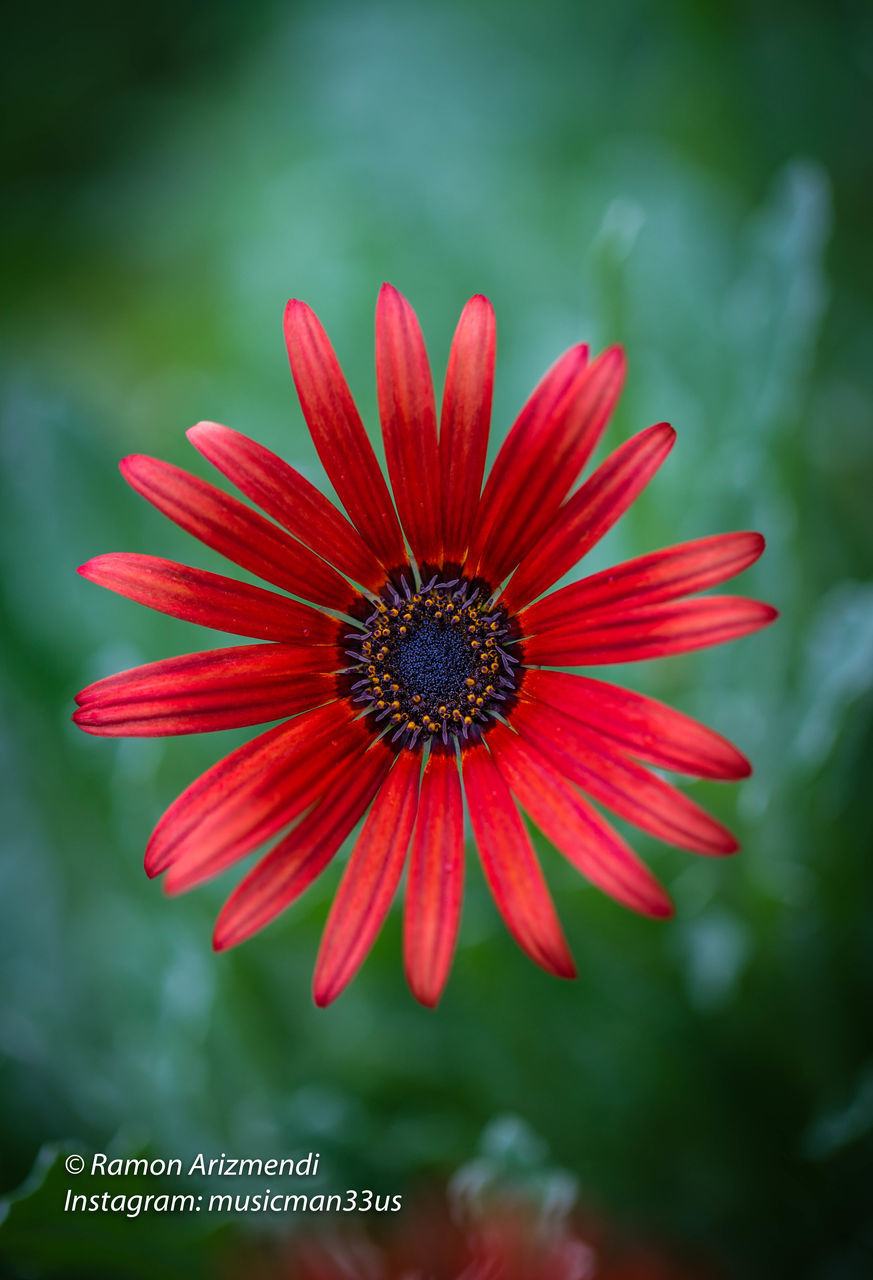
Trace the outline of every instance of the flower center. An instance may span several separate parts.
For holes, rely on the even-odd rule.
[[[353,643],[347,651],[355,664],[349,671],[352,698],[393,730],[392,739],[412,748],[420,738],[438,737],[448,746],[452,737],[462,740],[477,739],[516,691],[519,658],[505,647],[513,637],[514,625],[502,605],[490,605],[469,579],[461,578],[446,582],[434,580],[415,591],[408,587],[402,595],[390,584],[364,624],[364,632],[348,637]]]

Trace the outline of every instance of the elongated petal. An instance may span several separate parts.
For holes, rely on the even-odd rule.
[[[670,425],[661,423],[640,432],[610,455],[557,513],[552,524],[522,561],[503,593],[504,604],[510,612],[516,612],[545,591],[571,569],[605,534],[634,502],[672,449],[677,435]]]
[[[416,999],[430,1008],[438,1003],[450,971],[459,926],[463,891],[464,859],[463,808],[458,766],[454,754],[432,750],[424,773],[406,890],[404,924],[404,957],[407,980]]]
[[[751,766],[745,756],[726,739],[697,721],[660,702],[624,688],[580,675],[530,669],[524,675],[524,693],[583,722],[592,730],[610,740],[610,746],[660,767],[696,776],[717,779],[741,779],[751,774]]]
[[[521,805],[544,833],[579,871],[605,892],[632,909],[651,916],[664,918],[672,915],[672,905],[668,896],[652,874],[619,835],[579,793],[562,779],[544,757],[503,725],[497,725],[489,735],[488,744],[500,771]]]
[[[365,821],[334,899],[322,938],[313,981],[313,993],[316,1004],[323,1007],[332,1002],[355,976],[378,935],[400,880],[418,808],[421,757],[410,751],[403,751],[383,784]]]
[[[478,744],[463,753],[463,775],[470,817],[485,875],[496,903],[510,931],[524,951],[538,964],[558,977],[575,977],[575,968],[530,839],[507,786],[487,749]]]
[[[389,476],[402,526],[419,566],[434,566],[441,561],[442,540],[439,467],[435,403],[430,367],[418,320],[408,301],[392,286],[385,284],[380,291],[376,314],[376,370],[379,411]]]
[[[496,325],[493,309],[487,298],[477,295],[470,299],[462,312],[452,343],[446,375],[441,414],[439,448],[445,558],[449,562],[461,564],[466,558],[479,501],[486,459],[492,406],[496,344]]]
[[[329,664],[330,650],[320,646],[311,650],[278,644],[245,646],[192,654],[147,664],[98,681],[76,696],[81,708],[72,717],[83,730],[101,736],[168,736],[242,727],[291,716],[336,698],[336,679],[322,669]]]
[[[272,811],[267,811],[260,826],[253,828],[244,816],[241,828],[234,837],[210,823],[201,836],[191,840],[168,869],[163,884],[168,896],[185,892],[218,875],[265,841],[273,837],[312,805],[345,781],[357,755],[364,749],[370,739],[355,729],[345,740],[330,742],[319,750],[316,758],[298,759],[281,778]]]
[[[290,905],[314,880],[333,858],[340,845],[357,823],[383,782],[395,758],[390,749],[378,740],[355,759],[327,793],[288,835],[247,874],[228,899],[216,923],[213,939],[215,950],[222,950],[238,944],[270,922]]]
[[[488,475],[480,501],[466,570],[472,574],[482,562],[486,545],[500,536],[503,521],[519,498],[520,492],[535,466],[545,462],[548,443],[569,416],[569,411],[583,381],[588,365],[588,346],[581,343],[564,353],[546,373],[529,397],[500,449]],[[503,558],[493,552],[486,560],[495,575]]]
[[[384,585],[385,571],[355,528],[328,498],[298,472],[269,450],[230,428],[211,422],[202,422],[188,430],[187,435],[192,444],[245,495],[319,556],[369,590],[378,590]]]
[[[160,612],[207,627],[252,638],[304,645],[328,645],[336,642],[339,624],[335,619],[309,606],[249,584],[152,556],[124,553],[112,553],[94,558],[79,568],[79,573],[89,580]]]
[[[371,548],[386,570],[395,570],[408,563],[402,534],[386,483],[333,349],[318,319],[308,306],[296,299],[287,305],[285,316],[285,336],[292,372],[305,418],[320,458],[340,500],[365,541]]]
[[[497,458],[482,495],[471,559],[478,560],[478,572],[494,586],[499,584],[547,530],[598,441],[619,394],[626,368],[622,350],[616,347],[605,352],[588,367],[586,348],[575,348],[561,358],[536,389],[517,420]]]
[[[692,600],[595,615],[589,624],[582,619],[576,627],[550,630],[524,641],[525,662],[558,666],[598,665],[663,657],[727,642],[758,630],[774,621],[779,614],[773,607],[761,602],[741,597],[710,596]]]
[[[570,717],[542,703],[532,703],[522,698],[512,712],[512,724],[525,740],[544,754],[558,771],[581,787],[591,797],[628,821],[662,840],[690,850],[715,856],[735,852],[739,845],[730,832],[685,795],[638,764],[609,749],[604,740]]]
[[[181,857],[193,851],[205,861],[232,847],[241,856],[285,825],[310,775],[318,776],[328,757],[359,748],[367,732],[353,721],[353,711],[343,699],[272,728],[230,754],[189,785],[164,814],[154,830],[146,850],[145,867],[150,877],[158,874]]]
[[[123,459],[119,467],[128,483],[159,510],[186,531],[230,560],[276,586],[317,603],[342,612],[348,612],[356,597],[354,590],[340,574],[300,542],[293,539],[267,519],[217,488],[177,467],[147,456],[135,455]]]
[[[638,609],[673,600],[718,584],[738,574],[755,562],[764,550],[764,538],[758,533],[742,532],[707,537],[638,557],[571,584],[529,607],[519,617],[524,634],[533,634],[576,626],[580,621],[587,626],[590,616],[612,616],[620,609]]]

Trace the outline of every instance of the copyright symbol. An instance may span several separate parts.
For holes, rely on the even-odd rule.
[[[65,1168],[68,1173],[74,1175],[80,1174],[84,1168],[85,1162],[82,1156],[75,1154],[70,1154],[65,1161]]]

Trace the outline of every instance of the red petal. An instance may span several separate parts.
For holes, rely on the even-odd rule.
[[[740,597],[710,596],[692,600],[596,615],[591,624],[581,622],[574,628],[554,629],[524,641],[524,656],[527,663],[560,666],[597,665],[657,658],[727,642],[758,630],[774,621],[779,614],[771,605]]]
[[[242,856],[290,821],[304,787],[335,759],[361,747],[368,737],[360,722],[353,723],[354,712],[343,700],[301,715],[266,732],[234,751],[189,785],[165,813],[154,830],[146,850],[145,869],[150,876],[157,875],[182,856],[192,853],[199,859],[208,859],[231,847],[236,856]]]
[[[764,550],[764,538],[758,533],[742,532],[707,537],[638,557],[564,587],[523,611],[519,619],[525,635],[576,626],[579,622],[587,626],[590,615],[597,613],[597,626],[604,615],[612,616],[620,610],[636,610],[682,597],[720,583],[738,574],[755,562]]]
[[[323,1007],[332,1002],[354,977],[372,946],[386,916],[400,880],[417,812],[421,766],[420,756],[410,751],[402,751],[378,794],[356,843],[333,903],[322,938],[313,983],[315,1003]]]
[[[385,284],[380,291],[376,314],[376,368],[379,410],[388,470],[401,523],[419,566],[436,564],[441,560],[442,536],[440,516],[439,469],[435,403],[429,362],[417,317],[407,300],[392,286]]]
[[[522,561],[503,592],[503,601],[509,612],[516,613],[526,604],[544,592],[573,567],[607,532],[633,503],[668,455],[675,441],[676,433],[667,423],[661,423],[642,431],[610,455],[558,512],[551,526]]]
[[[323,672],[331,651],[320,648],[306,649],[280,645],[255,645],[192,654],[147,664],[96,682],[76,696],[81,708],[72,717],[84,731],[103,736],[167,736],[241,727],[290,716],[336,698],[336,677]]]
[[[388,489],[332,346],[315,314],[303,302],[291,300],[285,311],[285,335],[292,372],[305,418],[320,458],[341,502],[364,538],[387,571],[407,565],[408,560],[400,528]]]
[[[168,869],[164,881],[165,892],[170,895],[182,893],[218,875],[252,851],[254,847],[273,837],[330,790],[343,783],[356,757],[371,740],[354,731],[346,741],[333,741],[319,751],[317,760],[297,760],[296,765],[281,781],[281,792],[276,794],[276,807],[266,815],[261,826],[254,828],[244,823],[241,836],[232,840],[211,824],[190,846],[185,848]]]
[[[557,976],[574,977],[576,971],[529,836],[508,789],[489,752],[481,744],[465,750],[462,756],[464,781],[471,821],[486,878],[497,905],[510,931],[524,951],[538,964]]]
[[[384,585],[385,573],[354,527],[329,499],[299,473],[270,451],[243,435],[217,423],[201,422],[187,432],[189,440],[209,461],[252,501],[325,560],[371,591]]]
[[[134,455],[124,459],[120,465],[123,476],[134,489],[183,529],[230,560],[274,585],[319,604],[347,613],[358,596],[348,582],[304,545],[240,502],[204,481],[174,466],[146,456]]]
[[[614,830],[580,794],[561,779],[543,756],[504,726],[499,724],[489,733],[488,745],[504,778],[534,822],[578,870],[606,893],[633,909],[647,915],[663,918],[672,915],[672,905],[668,896],[648,869]]]
[[[404,927],[404,956],[407,979],[416,1000],[430,1008],[438,1003],[450,971],[459,927],[463,890],[464,860],[463,807],[457,761],[453,754],[432,749],[424,774],[406,888]]]
[[[634,762],[626,759],[583,725],[551,707],[522,699],[512,711],[512,725],[564,775],[581,787],[594,799],[628,821],[662,840],[693,851],[714,855],[725,855],[736,851],[738,845],[732,834],[684,794]]]
[[[339,625],[337,620],[306,605],[246,583],[151,556],[123,553],[111,553],[94,558],[79,568],[79,573],[87,579],[158,611],[205,627],[258,639],[305,645],[335,644]]]
[[[463,309],[453,340],[447,370],[442,405],[439,446],[443,514],[445,559],[450,562],[463,563],[467,554],[479,500],[486,458],[492,405],[496,343],[496,327],[493,309],[486,298],[474,295]]]
[[[581,675],[529,669],[525,672],[524,691],[526,695],[545,703],[583,722],[592,730],[608,738],[621,750],[659,767],[697,776],[719,779],[740,779],[752,773],[750,763],[729,741],[697,721],[657,701],[626,689]]]
[[[593,450],[618,397],[624,375],[625,360],[620,347],[606,350],[591,366],[586,366],[587,350],[581,346],[566,353],[542,380],[516,421],[495,462],[482,495],[471,556],[471,569],[478,560],[477,570],[491,585],[498,586],[548,529],[566,495]]]
[[[378,740],[358,756],[335,782],[333,786],[292,831],[246,875],[225,904],[216,923],[213,939],[215,950],[223,950],[238,944],[270,922],[297,898],[317,877],[332,859],[340,845],[354,827],[374,797],[395,759],[393,752]]]

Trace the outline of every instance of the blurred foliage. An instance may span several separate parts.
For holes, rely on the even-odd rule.
[[[502,1112],[521,1116],[575,1175],[585,1204],[700,1247],[737,1276],[863,1277],[873,1250],[868,1199],[873,1160],[872,958],[869,785],[873,672],[871,305],[869,104],[873,24],[862,4],[539,3],[215,4],[158,2],[142,10],[50,3],[9,16],[3,53],[6,130],[0,256],[5,288],[0,416],[3,830],[0,1186],[19,1186],[44,1142],[122,1153],[277,1155],[320,1149],[326,1188],[357,1184],[392,1192],[467,1165],[483,1127]],[[265,934],[229,955],[211,955],[210,927],[227,882],[170,901],[142,875],[141,853],[154,820],[187,782],[246,734],[162,742],[91,740],[68,723],[74,690],[120,667],[214,644],[216,639],[82,583],[74,566],[99,551],[144,550],[220,567],[125,488],[115,465],[124,453],[149,452],[206,473],[182,435],[200,417],[248,431],[323,484],[288,375],[279,319],[287,295],[305,297],[326,322],[367,422],[375,424],[371,317],[380,280],[391,279],[418,308],[439,381],[458,310],[473,291],[493,298],[499,325],[495,444],[545,366],[573,340],[626,343],[631,373],[607,446],[664,417],[678,428],[678,446],[651,488],[592,558],[594,567],[656,546],[730,528],[761,528],[770,550],[740,586],[780,606],[779,626],[724,650],[616,671],[617,679],[671,701],[729,735],[755,760],[755,777],[737,789],[696,782],[692,791],[740,832],[743,854],[723,863],[633,840],[677,897],[676,921],[655,926],[600,898],[546,847],[542,854],[581,974],[572,987],[537,971],[504,934],[473,859],[456,971],[437,1014],[417,1008],[403,986],[396,910],[361,975],[334,1008],[319,1013],[309,999],[310,972],[338,867]],[[52,1189],[39,1202],[46,1232],[66,1232]],[[129,1224],[105,1221],[94,1249],[111,1248]],[[29,1275],[49,1274],[43,1253],[16,1249]]]
[[[158,1274],[166,1280],[188,1280],[193,1275],[217,1275],[226,1252],[236,1244],[230,1226],[216,1217],[183,1212],[149,1211],[147,1198],[185,1194],[190,1188],[179,1181],[133,1173],[106,1179],[70,1176],[63,1167],[66,1154],[75,1154],[70,1143],[61,1151],[48,1146],[41,1150],[29,1180],[6,1204],[2,1227],[3,1258],[22,1275],[61,1276],[68,1280],[93,1280],[97,1277],[129,1277],[133,1280],[151,1280]],[[76,1195],[101,1196],[108,1191],[111,1198],[124,1197],[125,1210],[111,1212],[61,1211],[66,1201]],[[147,1159],[148,1153],[135,1151],[127,1155]]]

